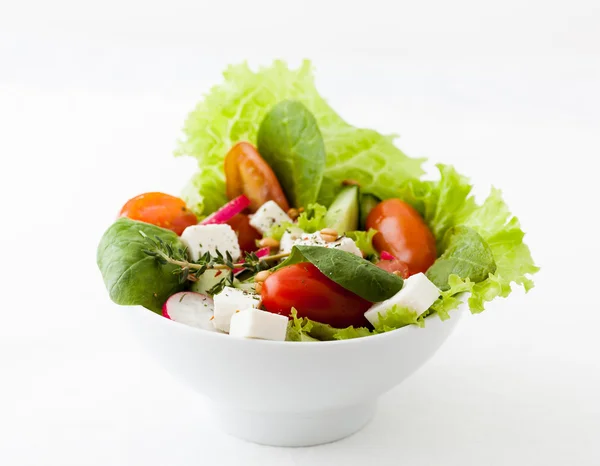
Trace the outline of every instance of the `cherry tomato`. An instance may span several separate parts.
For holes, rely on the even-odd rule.
[[[252,144],[245,142],[241,142],[233,146],[225,158],[226,190],[228,198],[232,199],[242,194],[246,195],[251,201],[250,208],[253,213],[262,205],[269,200],[275,201],[285,212],[289,209],[289,205],[281,186],[272,169],[264,160]]]
[[[399,272],[402,278],[408,278],[409,274],[409,269],[408,265],[404,262],[395,258],[394,260],[381,260],[375,264],[377,267],[390,273]]]
[[[188,209],[185,203],[182,199],[166,194],[158,192],[150,192],[135,197],[129,200],[121,209],[120,216],[148,223],[174,231],[176,234],[181,235],[187,226],[198,224],[195,214]]]
[[[379,233],[374,237],[373,244],[378,251],[387,251],[408,266],[408,275],[424,272],[432,265],[436,258],[436,248],[434,236],[417,211],[408,204],[398,199],[389,199],[380,203],[370,211],[366,223],[366,229],[375,228]]]
[[[275,272],[266,279],[262,287],[261,294],[263,307],[270,312],[288,316],[290,315],[292,307],[296,309],[299,317],[306,317],[316,321],[329,324],[335,327],[344,328],[352,325],[357,326],[365,326],[369,325],[363,314],[371,307],[371,303],[345,289],[325,276],[312,263],[300,263],[285,267]]]
[[[227,222],[237,234],[240,248],[243,252],[251,252],[257,250],[256,241],[262,238],[262,235],[249,224],[249,216],[244,214],[237,214]]]

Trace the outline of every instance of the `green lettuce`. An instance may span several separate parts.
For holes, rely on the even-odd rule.
[[[361,251],[366,259],[370,260],[379,256],[373,245],[373,237],[377,234],[377,230],[371,228],[369,231],[357,231],[347,232],[345,235],[354,240],[357,246]]]
[[[377,333],[365,327],[360,327],[356,328],[351,326],[343,329],[336,328],[328,324],[321,323],[307,318],[302,318],[298,317],[297,310],[292,307],[286,338],[287,341],[324,341],[341,340],[357,338],[368,336]]]
[[[412,324],[417,325],[420,327],[424,327],[424,315],[418,316],[416,312],[404,307],[402,307],[395,305],[384,315],[379,314],[379,321],[374,327],[377,332],[385,332],[397,329]]]
[[[185,155],[195,157],[201,172],[193,178],[183,194],[184,199],[191,204],[196,213],[207,215],[223,204],[225,197],[223,162],[225,155],[234,144],[241,141],[249,141],[256,145],[258,129],[263,119],[273,106],[286,99],[297,100],[304,104],[316,118],[324,141],[327,154],[326,169],[318,200],[322,205],[329,205],[341,187],[341,182],[346,179],[358,180],[364,190],[383,198],[394,197],[399,182],[419,177],[424,173],[421,167],[423,160],[408,157],[394,145],[395,135],[383,135],[373,130],[357,128],[345,122],[317,92],[310,62],[305,60],[298,69],[290,69],[283,61],[275,61],[271,66],[252,71],[247,64],[231,66],[224,72],[224,82],[209,91],[188,117],[183,129],[183,137],[178,143],[175,154],[179,156]]]
[[[301,213],[297,221],[297,226],[307,233],[313,233],[321,230],[326,227],[325,220],[325,216],[327,212],[327,208],[317,203],[314,203],[307,206],[304,212]]]
[[[450,227],[462,225],[472,228],[482,237],[491,250],[496,266],[495,272],[490,274],[487,279],[475,284],[467,282],[471,295],[468,301],[471,312],[476,313],[484,311],[486,303],[498,297],[506,297],[511,293],[513,283],[523,286],[526,292],[533,287],[531,275],[540,270],[534,263],[528,246],[523,242],[524,234],[517,218],[511,214],[498,189],[492,188],[491,193],[482,204],[477,204],[471,193],[472,186],[467,178],[461,175],[451,166],[439,164],[440,181],[409,180],[400,187],[397,195],[419,211],[434,234],[439,248],[443,243],[444,236]],[[460,300],[451,300],[453,288],[451,283],[451,289],[444,293],[446,301],[438,312],[442,317],[460,304]],[[455,294],[466,290],[456,291],[461,288],[455,280]]]

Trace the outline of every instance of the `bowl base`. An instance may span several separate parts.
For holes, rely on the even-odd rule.
[[[233,436],[252,442],[265,445],[287,447],[295,447],[310,446],[333,442],[354,434],[364,427],[372,418],[375,412],[376,402],[367,403],[330,410],[322,411],[295,413],[248,411],[220,405],[213,406],[213,417],[222,430]]]

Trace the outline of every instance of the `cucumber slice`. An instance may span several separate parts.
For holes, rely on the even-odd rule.
[[[348,231],[354,231],[358,229],[359,213],[359,190],[358,186],[347,186],[342,189],[336,197],[326,213],[325,222],[328,227],[334,229],[341,235]]]
[[[371,194],[362,194],[360,197],[360,229],[366,229],[366,220],[369,213],[375,206],[381,202],[379,198]]]

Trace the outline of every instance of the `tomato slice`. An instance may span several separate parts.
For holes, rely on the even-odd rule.
[[[120,216],[148,223],[174,231],[176,234],[181,235],[187,226],[198,224],[195,214],[188,209],[185,203],[182,199],[166,194],[158,192],[152,192],[139,195],[129,200],[121,209]]]
[[[436,258],[436,245],[434,236],[417,211],[408,204],[399,199],[388,199],[380,203],[370,211],[366,223],[366,229],[375,228],[378,232],[373,239],[373,243],[378,252],[387,251],[397,259],[405,263],[408,267],[409,276],[420,272],[424,272],[432,265]]]
[[[289,208],[288,202],[277,178],[272,169],[260,155],[254,146],[247,142],[241,142],[233,146],[225,158],[226,192],[230,200],[243,194],[251,200],[250,209],[254,213],[262,204],[273,199],[286,213]]]
[[[249,216],[244,214],[238,214],[226,222],[237,233],[240,249],[244,252],[252,252],[257,250],[258,248],[256,241],[262,238],[262,234],[252,227],[249,222]]]
[[[285,267],[275,272],[266,279],[262,286],[261,293],[263,307],[270,312],[289,316],[293,307],[296,309],[299,317],[306,317],[316,321],[329,324],[335,327],[344,328],[352,325],[357,326],[369,326],[364,314],[372,304],[342,287],[325,276],[312,263],[300,263]]]
[[[390,273],[398,272],[401,277],[405,279],[409,277],[409,268],[407,264],[400,260],[396,259],[392,260],[381,260],[375,264],[377,267]]]

